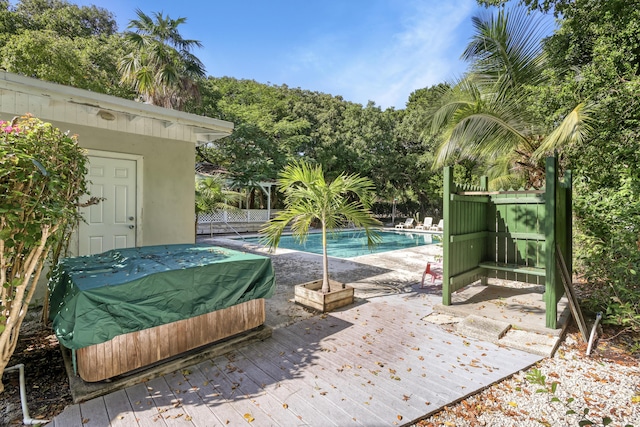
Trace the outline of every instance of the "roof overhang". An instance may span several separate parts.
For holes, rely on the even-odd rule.
[[[30,113],[44,121],[61,121],[66,123],[91,126],[133,133],[149,134],[149,127],[135,122],[153,122],[156,128],[166,129],[164,137],[181,140],[188,140],[198,144],[205,144],[230,135],[235,125],[230,122],[142,103],[40,80],[11,73],[0,71],[0,113],[16,115]],[[75,114],[65,114],[60,109],[65,104],[76,110]]]

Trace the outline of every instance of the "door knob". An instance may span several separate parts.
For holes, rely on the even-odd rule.
[[[134,219],[134,218],[135,217],[131,216],[127,218],[131,221],[135,220]]]
[[[128,228],[130,229],[134,229],[134,225],[129,225]]]

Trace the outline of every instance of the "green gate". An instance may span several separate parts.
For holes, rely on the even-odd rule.
[[[544,298],[546,305],[546,327],[555,329],[557,325],[557,304],[564,294],[564,288],[555,260],[557,247],[561,251],[569,271],[572,271],[572,203],[571,172],[566,170],[563,179],[558,178],[557,158],[551,157],[546,159],[546,188],[539,190],[526,190],[488,191],[487,178],[483,176],[479,186],[457,185],[453,182],[453,170],[447,166],[444,170],[444,198],[443,214],[444,220],[443,243],[443,305],[451,305],[451,293],[480,279],[486,284],[486,277],[518,281],[545,286]]]

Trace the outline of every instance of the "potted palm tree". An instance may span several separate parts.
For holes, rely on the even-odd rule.
[[[284,196],[284,207],[260,232],[263,236],[263,241],[272,251],[277,247],[285,227],[290,225],[293,236],[302,244],[306,240],[312,223],[317,222],[321,225],[323,256],[323,279],[295,286],[295,302],[324,312],[353,303],[353,288],[329,279],[329,265],[327,251],[327,233],[337,229],[347,223],[364,229],[369,247],[374,246],[380,239],[374,228],[382,225],[373,217],[370,208],[372,203],[374,186],[371,180],[352,174],[341,174],[331,182],[326,181],[321,165],[312,165],[303,161],[297,161],[286,166],[279,176],[278,188]]]

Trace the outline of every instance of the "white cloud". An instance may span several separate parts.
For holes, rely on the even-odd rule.
[[[345,99],[364,104],[370,99],[383,108],[390,107],[403,108],[411,91],[450,80],[461,73],[460,55],[465,47],[467,35],[470,30],[470,15],[478,9],[475,0],[465,0],[456,2],[424,1],[403,2],[400,19],[395,26],[396,32],[385,37],[374,37],[362,42],[359,51],[349,50],[348,40],[335,33],[319,39],[288,55],[288,70],[282,74],[302,72],[308,76],[285,76],[283,81],[313,80],[313,89],[337,95],[342,95]]]
[[[465,46],[459,44],[460,27],[466,26],[470,19],[470,15],[475,9],[475,1],[462,2],[442,2],[436,7],[428,7],[425,3],[407,11],[409,16],[401,29],[378,56],[371,58],[364,58],[365,63],[358,64],[352,72],[353,93],[358,98],[368,97],[384,108],[391,106],[403,108],[410,93],[417,89],[451,80],[460,68],[459,57]],[[364,79],[357,77],[364,72],[368,77]]]

